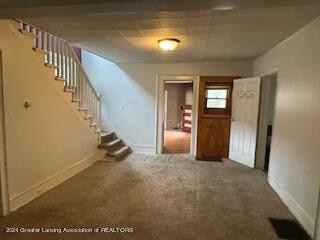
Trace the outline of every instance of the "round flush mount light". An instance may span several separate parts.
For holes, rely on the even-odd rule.
[[[158,43],[161,49],[165,51],[171,51],[175,49],[180,42],[180,40],[173,38],[164,38],[166,39],[162,39],[158,40]]]

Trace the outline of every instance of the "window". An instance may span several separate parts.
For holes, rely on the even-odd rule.
[[[217,116],[229,116],[231,113],[231,99],[230,97],[231,93],[232,85],[217,84],[207,83],[205,86],[205,96],[204,113],[207,114]]]
[[[227,98],[228,90],[224,89],[207,89],[206,92],[206,107],[209,108],[214,108],[225,109],[227,106]]]

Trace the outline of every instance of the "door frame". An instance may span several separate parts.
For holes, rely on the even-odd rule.
[[[199,87],[199,75],[157,75],[156,82],[156,110],[155,115],[156,113],[155,120],[155,138],[156,154],[163,154],[164,136],[164,120],[165,122],[164,115],[164,94],[165,88],[164,90],[165,81],[191,81],[193,84],[193,101],[192,118],[192,122],[190,144],[190,156],[196,156],[197,140],[198,114],[198,109]]]
[[[261,79],[269,76],[272,75],[276,74],[277,75],[275,92],[273,109],[274,113],[273,111],[273,130],[275,129],[276,117],[277,102],[278,94],[279,75],[279,68],[277,67],[272,69],[268,71],[267,71],[260,75]],[[270,148],[269,163],[268,169],[267,178],[269,178],[269,172],[270,166],[272,162],[271,157],[273,141],[271,136]],[[255,168],[256,166],[256,158],[255,160]],[[259,112],[260,110],[260,105],[259,107]],[[260,136],[257,136],[257,140],[258,138]]]
[[[261,117],[262,111],[266,112],[268,110],[264,108],[262,108],[262,105],[266,103],[265,100],[267,99],[262,99],[263,90],[264,85],[264,81],[266,81],[270,83],[270,79],[267,79],[275,76],[275,86],[273,104],[272,108],[273,110],[273,123],[274,123],[276,104],[277,95],[278,83],[278,70],[274,70],[274,71],[267,74],[261,76],[260,92],[259,111],[258,125],[257,140],[256,150],[255,157],[255,168],[262,169],[264,169],[266,152],[264,150],[263,155],[264,156],[260,156],[258,152],[258,148],[262,145],[265,147],[266,146],[267,130],[267,119],[261,119]],[[258,162],[258,157],[263,157],[263,162]],[[271,152],[271,144],[270,146],[270,154]],[[261,130],[265,130],[262,133]],[[271,143],[272,141],[272,136],[271,138]],[[270,88],[270,85],[267,87]],[[268,102],[268,106],[270,106],[269,104]],[[270,160],[269,158],[269,162],[270,164]]]
[[[5,128],[4,107],[4,97],[3,82],[2,53],[0,49],[0,216],[4,216],[9,214],[10,210],[9,201],[8,180],[7,173],[7,162],[6,147]]]

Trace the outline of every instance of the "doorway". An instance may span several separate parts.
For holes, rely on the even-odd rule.
[[[164,124],[164,143],[163,152],[170,154],[190,153],[190,138],[192,126],[193,92],[193,81],[165,81],[165,100],[164,109],[165,113]]]
[[[157,78],[157,90],[156,115],[155,117],[156,121],[155,138],[156,154],[168,153],[167,149],[165,149],[165,134],[168,138],[168,130],[172,130],[175,136],[179,138],[178,132],[189,137],[190,141],[183,136],[181,137],[186,140],[185,148],[178,153],[187,153],[194,157],[196,154],[196,150],[198,118],[198,102],[199,80],[199,76],[185,75],[159,75]],[[183,84],[187,86],[184,93],[184,103],[178,104],[179,108],[179,115],[181,120],[172,124],[167,118],[169,104],[171,104],[168,88],[166,90],[166,84]],[[180,145],[181,143],[181,139],[180,142],[174,141]],[[175,137],[171,135],[171,139]],[[174,151],[169,153],[175,153]]]
[[[258,130],[257,143],[256,156],[256,160],[255,167],[263,170],[268,172],[271,146],[272,133],[273,127],[273,123],[275,108],[276,88],[277,80],[277,73],[272,73],[272,74],[261,77],[260,100],[259,107]]]

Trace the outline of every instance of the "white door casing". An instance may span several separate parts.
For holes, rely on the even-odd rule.
[[[229,151],[229,157],[230,159],[245,165],[249,167],[254,168],[255,164],[255,157],[256,145],[257,131],[258,121],[259,105],[260,83],[260,77],[253,77],[251,78],[247,78],[234,80],[232,99],[232,116]]]
[[[164,120],[165,122],[164,113],[164,107],[165,101],[164,103],[165,94],[164,87],[165,81],[173,81],[182,82],[189,81],[193,82],[193,105],[192,124],[190,144],[190,155],[194,156],[196,155],[197,139],[198,109],[199,87],[199,76],[193,75],[157,75],[157,82],[156,110],[155,123],[156,127],[155,130],[155,143],[156,149],[155,154],[161,154],[163,150],[164,136]]]

